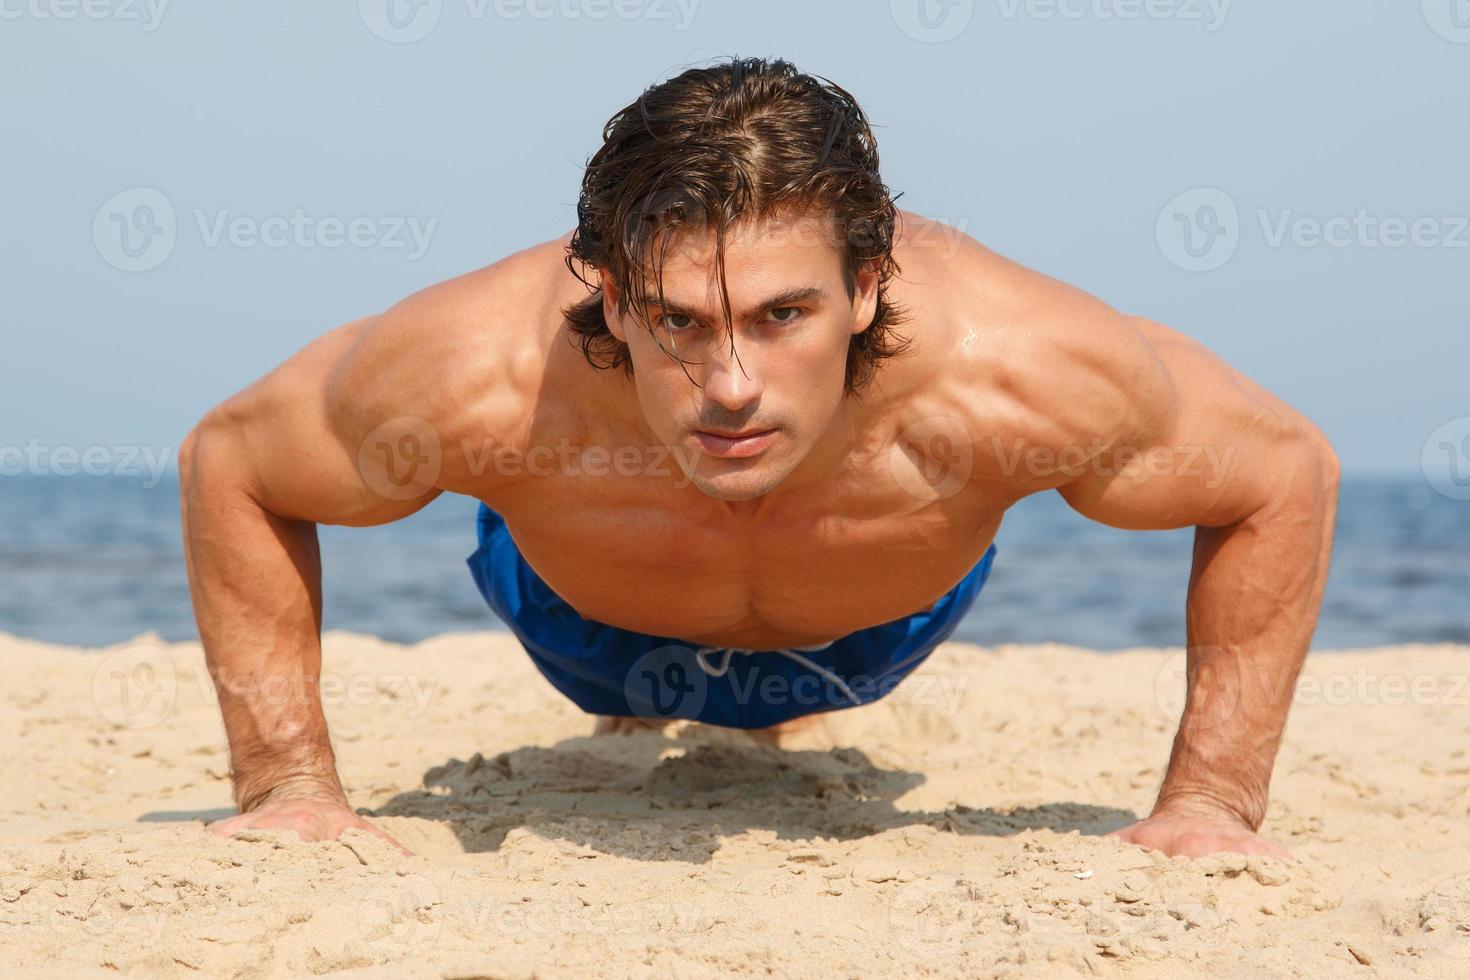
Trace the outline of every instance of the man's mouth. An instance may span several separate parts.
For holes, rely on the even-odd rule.
[[[695,430],[694,435],[706,453],[719,458],[744,458],[756,455],[766,449],[774,439],[777,429],[749,429],[738,432],[711,430]]]

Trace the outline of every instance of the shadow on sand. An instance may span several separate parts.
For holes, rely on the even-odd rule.
[[[645,860],[705,862],[720,848],[720,836],[763,829],[786,841],[823,837],[849,841],[893,829],[923,825],[962,835],[1006,836],[1032,828],[1100,835],[1138,819],[1130,810],[1067,802],[1007,810],[955,806],[938,813],[898,809],[893,801],[925,781],[920,773],[882,768],[857,748],[840,748],[825,752],[780,750],[753,742],[741,733],[691,726],[672,739],[657,733],[567,739],[551,747],[528,746],[484,759],[478,752],[467,761],[454,758],[424,773],[424,790],[400,793],[371,815],[416,817],[450,823],[466,852],[494,851],[513,828],[528,828],[539,836],[607,854]]]

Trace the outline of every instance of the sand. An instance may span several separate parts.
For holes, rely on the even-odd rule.
[[[1298,695],[1265,831],[1299,858],[1291,864],[1224,855],[1198,861],[1165,858],[1096,835],[1146,813],[1164,765],[1183,686],[1179,650],[1101,654],[1073,648],[946,646],[884,703],[830,715],[837,750],[774,750],[736,732],[698,727],[591,739],[591,719],[559,698],[506,634],[447,635],[408,648],[357,635],[328,636],[324,696],[350,798],[417,854],[408,858],[361,832],[316,845],[269,833],[225,841],[203,832],[201,820],[230,812],[224,738],[198,646],[144,638],[107,650],[83,650],[0,636],[6,683],[0,782],[0,966],[6,976],[700,977],[709,976],[1470,976],[1470,647],[1422,646],[1313,655]]]

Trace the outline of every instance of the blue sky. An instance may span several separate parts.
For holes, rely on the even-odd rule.
[[[1470,1],[1244,3],[1216,0],[882,0],[863,4],[684,0],[380,0],[236,5],[124,0],[0,0],[0,77],[6,84],[0,178],[5,220],[0,242],[0,326],[8,368],[0,395],[0,445],[172,446],[202,412],[324,330],[571,227],[579,172],[607,117],[648,84],[725,54],[783,56],[852,90],[877,124],[886,178],[906,207],[952,223],[1009,256],[1194,336],[1323,425],[1351,471],[1416,471],[1426,438],[1446,420],[1470,415],[1470,192],[1465,94],[1470,88]]]

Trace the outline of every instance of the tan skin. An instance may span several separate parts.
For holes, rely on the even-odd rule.
[[[888,294],[908,312],[909,353],[884,363],[858,400],[844,395],[844,356],[850,337],[873,321],[877,282],[866,268],[849,293],[822,214],[770,216],[737,224],[726,241],[726,281],[735,326],[732,358],[707,236],[681,235],[664,268],[665,307],[649,310],[649,327],[616,312],[617,285],[604,278],[603,297],[613,331],[630,345],[636,374],[594,370],[567,340],[558,310],[587,294],[563,266],[564,237],[421,292],[382,314],[330,332],[201,420],[181,451],[184,526],[194,607],[229,737],[239,814],[210,826],[222,836],[250,827],[295,829],[304,839],[330,839],[351,826],[379,832],[350,808],[338,778],[317,690],[321,593],[315,524],[374,525],[406,517],[444,491],[479,497],[503,515],[529,562],[582,615],[626,628],[714,646],[765,649],[822,643],[929,606],[981,558],[1013,502],[1052,489],[1090,519],[1126,529],[1198,528],[1188,600],[1189,697],[1153,812],[1114,836],[1168,853],[1196,856],[1222,850],[1286,858],[1284,849],[1258,834],[1292,689],[1315,625],[1330,554],[1339,464],[1313,424],[1187,338],[1013,263],[952,230],[905,212],[895,254],[903,270]],[[626,448],[637,464],[591,476],[583,466],[500,466],[488,451],[556,446]],[[695,433],[773,431],[752,456],[721,459]],[[403,487],[393,447],[438,447]],[[405,424],[424,439],[404,444]]]

